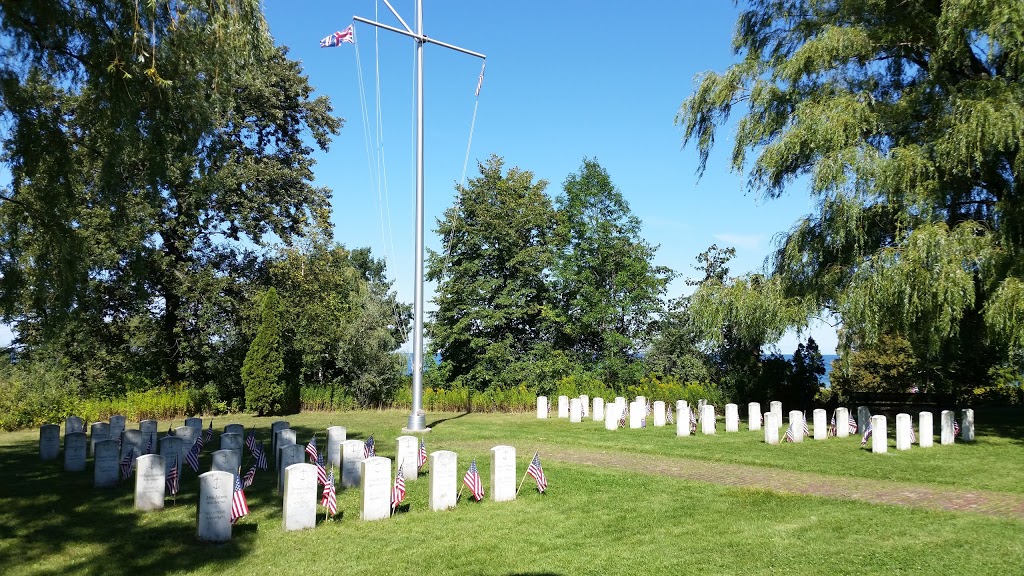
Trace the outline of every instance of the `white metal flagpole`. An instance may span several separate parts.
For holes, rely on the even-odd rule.
[[[359,17],[354,15],[354,20],[375,26],[411,37],[416,41],[416,114],[417,118],[416,139],[415,259],[414,296],[413,356],[412,375],[412,406],[407,426],[403,431],[418,432],[429,431],[422,406],[424,297],[424,98],[423,47],[427,42],[486,60],[485,55],[426,37],[423,33],[423,23],[422,0],[416,0],[416,32],[412,31],[387,0],[385,4],[403,26],[404,30]]]

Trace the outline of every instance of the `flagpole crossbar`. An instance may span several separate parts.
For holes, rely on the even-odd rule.
[[[412,405],[407,427],[402,432],[428,432],[422,406],[424,286],[424,161],[423,46],[430,43],[485,60],[485,55],[427,37],[423,32],[423,19],[422,0],[416,0],[415,21],[416,28],[415,33],[387,0],[383,1],[405,29],[395,27],[357,16],[352,16],[355,21],[367,24],[413,38],[416,42],[416,162],[415,177],[416,187],[415,216],[416,220],[415,245],[414,310],[412,385]]]

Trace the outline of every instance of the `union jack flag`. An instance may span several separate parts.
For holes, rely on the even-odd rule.
[[[396,474],[395,480],[392,492],[391,505],[393,511],[405,498],[406,491],[404,475],[402,467],[400,466]]]
[[[484,490],[480,476],[474,459],[472,462],[463,479],[464,484],[469,488],[475,500],[480,501],[484,495]]]
[[[346,29],[334,33],[320,40],[320,47],[337,47],[344,43],[355,43],[353,25],[349,25]]]
[[[427,451],[423,439],[420,440],[418,455],[418,468],[422,468],[427,462]]]
[[[547,481],[539,459],[539,454],[535,454],[533,459],[527,470],[527,473],[536,480],[538,491],[542,493],[544,492],[547,486]]]
[[[232,499],[232,504],[230,517],[230,521],[233,525],[239,518],[249,514],[249,510],[240,477],[235,476],[235,482]]]

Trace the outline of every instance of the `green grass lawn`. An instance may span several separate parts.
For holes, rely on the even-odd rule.
[[[967,513],[938,512],[703,484],[650,473],[544,461],[550,487],[547,494],[538,494],[529,480],[516,502],[501,503],[461,501],[455,510],[431,513],[427,508],[427,476],[408,483],[407,511],[379,523],[358,521],[359,490],[340,491],[340,520],[320,523],[315,530],[285,534],[281,527],[281,507],[271,472],[261,473],[247,493],[252,514],[235,526],[232,542],[218,546],[194,541],[197,479],[189,469],[177,502],[161,512],[144,514],[133,510],[130,486],[107,491],[92,489],[92,469],[80,474],[63,473],[59,462],[38,462],[36,430],[0,434],[0,572],[7,574],[431,574],[717,574],[1020,573],[1024,560],[1024,522]],[[763,445],[757,432],[676,438],[671,428],[607,431],[598,423],[571,425],[565,420],[538,421],[530,415],[430,414],[435,431],[425,436],[428,450],[451,449],[459,453],[459,478],[475,456],[487,488],[489,445],[516,445],[521,475],[535,449],[649,454],[664,457],[732,462],[818,473],[1021,493],[1024,441],[1011,422],[988,428],[980,412],[978,443],[875,455],[859,448],[859,438],[773,447]],[[323,430],[331,424],[347,426],[350,439],[375,435],[379,455],[391,457],[407,414],[387,411],[296,415],[287,418],[304,444],[315,429],[321,449],[326,445]],[[267,439],[271,418],[217,417],[216,431],[232,421],[254,426]],[[201,461],[209,467],[209,448]]]

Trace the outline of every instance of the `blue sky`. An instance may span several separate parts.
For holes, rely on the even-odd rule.
[[[813,208],[805,187],[797,187],[780,199],[768,201],[743,192],[743,176],[729,171],[732,132],[721,131],[704,177],[696,180],[697,154],[692,147],[681,150],[681,130],[673,123],[678,106],[692,91],[697,73],[725,69],[733,59],[730,45],[737,9],[728,0],[627,3],[608,0],[487,2],[463,0],[426,1],[423,29],[428,36],[487,55],[487,66],[469,159],[468,176],[476,174],[476,161],[495,154],[549,182],[548,193],[556,196],[566,176],[579,169],[585,156],[598,159],[643,223],[644,238],[659,247],[655,261],[683,274],[670,288],[670,298],[687,292],[684,278],[694,274],[695,257],[713,243],[737,248],[732,274],[759,270],[773,247],[773,238]],[[289,46],[291,57],[300,61],[317,93],[329,96],[345,125],[327,153],[317,152],[316,182],[333,190],[335,239],[349,247],[370,246],[378,257],[384,256],[401,299],[411,302],[413,277],[413,40],[363,24],[355,25],[358,46],[321,49],[318,40],[349,25],[354,14],[400,27],[383,3],[372,0],[265,0],[266,15],[276,43]],[[462,177],[481,61],[432,44],[425,47],[426,244],[437,250],[436,220],[454,200],[454,183]],[[810,330],[825,354],[835,351],[835,331],[824,324]],[[414,28],[413,0],[395,0],[391,3]],[[798,339],[790,334],[778,344],[783,353],[793,352]],[[368,150],[385,161],[368,160]]]
[[[580,168],[584,156],[598,159],[642,222],[645,239],[659,247],[656,261],[684,274],[669,288],[672,298],[688,291],[683,278],[694,274],[695,257],[713,243],[737,248],[732,274],[759,270],[774,245],[773,238],[814,208],[804,185],[770,202],[743,191],[743,176],[729,171],[732,129],[722,130],[703,179],[696,180],[697,154],[692,147],[681,149],[681,129],[673,123],[678,106],[690,94],[700,71],[725,69],[733,59],[730,42],[738,10],[731,1],[634,3],[601,0],[584,3],[528,0],[513,2],[424,1],[425,35],[487,55],[487,66],[470,153],[468,177],[476,173],[476,162],[494,154],[548,182],[548,194],[557,195],[566,176]],[[288,46],[319,93],[329,96],[346,123],[327,154],[317,154],[316,182],[332,188],[336,239],[349,247],[368,246],[385,258],[402,300],[412,301],[413,251],[413,40],[357,22],[355,27],[358,47],[319,48],[319,39],[352,23],[353,14],[400,27],[383,3],[371,0],[287,2],[268,0],[264,6],[275,42]],[[454,183],[461,178],[473,113],[480,60],[434,45],[425,47],[426,244],[437,250],[436,220],[454,199]],[[821,323],[810,330],[824,353],[834,352],[836,337],[833,329]],[[394,0],[392,6],[415,29],[414,0]],[[782,353],[795,349],[798,338],[790,334],[778,344]],[[367,133],[373,155],[383,150],[383,171],[368,156]],[[382,139],[378,141],[378,93]]]

